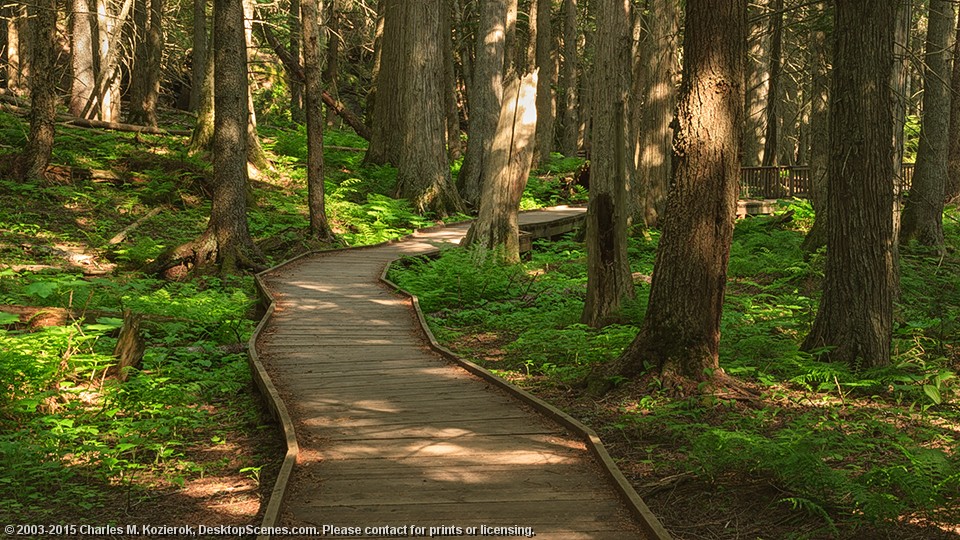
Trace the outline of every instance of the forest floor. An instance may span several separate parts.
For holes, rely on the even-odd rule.
[[[597,330],[578,323],[586,290],[585,246],[574,238],[537,243],[528,262],[505,267],[483,252],[452,250],[433,260],[409,260],[393,269],[390,279],[419,296],[434,332],[444,344],[570,413],[597,431],[641,496],[677,539],[787,538],[845,538],[942,539],[960,537],[960,411],[956,375],[960,365],[960,212],[953,208],[944,219],[950,248],[943,258],[912,245],[901,252],[901,295],[896,308],[893,366],[870,370],[823,362],[798,348],[816,312],[825,254],[805,257],[799,246],[812,218],[808,202],[794,201],[783,206],[795,211],[792,223],[761,217],[739,221],[731,254],[721,342],[721,367],[757,397],[722,392],[677,396],[665,391],[652,374],[635,381],[612,376],[615,389],[599,398],[586,392],[584,377],[615,358],[634,338],[646,307],[658,231],[632,238],[629,250],[638,298],[625,306],[620,323]]]

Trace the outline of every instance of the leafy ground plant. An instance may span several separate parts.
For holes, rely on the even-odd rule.
[[[585,395],[579,381],[593,368],[616,357],[634,337],[645,307],[657,236],[632,238],[630,249],[638,300],[624,309],[622,324],[595,330],[579,324],[585,290],[584,246],[571,240],[538,245],[529,261],[515,267],[477,261],[478,254],[454,249],[437,259],[393,269],[393,280],[421,297],[437,336],[460,353],[563,406],[598,430],[619,457],[621,467],[667,526],[682,535],[710,534],[714,538],[952,538],[960,529],[960,447],[957,381],[960,302],[956,249],[960,233],[955,209],[944,220],[953,249],[941,260],[910,247],[901,258],[902,294],[897,306],[893,366],[865,372],[821,361],[798,348],[815,315],[824,255],[805,255],[799,247],[813,216],[808,203],[795,201],[787,209],[794,210],[795,222],[779,226],[762,217],[738,222],[730,259],[728,288],[722,325],[721,366],[762,396],[753,401],[733,399],[720,393],[670,398],[655,385],[643,388],[628,381],[599,401]]]

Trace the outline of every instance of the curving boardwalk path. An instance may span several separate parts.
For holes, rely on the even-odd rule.
[[[375,247],[313,254],[268,272],[263,277],[275,301],[275,310],[258,338],[257,352],[292,416],[300,449],[278,526],[360,527],[359,536],[328,529],[326,537],[370,538],[393,537],[429,538],[432,527],[436,537],[466,536],[472,526],[478,536],[523,538],[529,527],[539,538],[612,540],[651,538],[626,505],[583,441],[505,391],[443,358],[430,348],[409,298],[397,294],[378,279],[386,265],[400,256],[433,252],[441,244],[458,242],[467,229],[465,224],[420,232],[399,242]],[[557,224],[576,218],[585,210],[560,208],[521,214],[521,227],[537,236],[557,233]],[[365,527],[388,527],[374,534],[362,534]]]

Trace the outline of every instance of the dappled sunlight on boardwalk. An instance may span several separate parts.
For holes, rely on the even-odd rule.
[[[635,539],[644,537],[583,444],[558,425],[533,412],[511,396],[442,359],[427,346],[409,301],[377,281],[386,264],[400,255],[428,253],[441,245],[457,244],[467,229],[465,224],[421,232],[403,241],[380,247],[316,254],[267,275],[268,285],[276,298],[276,311],[258,343],[259,353],[293,416],[301,449],[282,517],[286,525],[334,525],[346,527],[394,526],[449,527],[450,537],[458,527],[515,526],[544,538]],[[584,209],[560,209],[535,215],[523,214],[521,222],[577,219]],[[429,537],[408,530],[404,537]]]

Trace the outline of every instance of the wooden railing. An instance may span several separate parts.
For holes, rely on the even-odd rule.
[[[763,199],[808,198],[812,186],[809,166],[794,166],[742,167],[740,181],[740,199]],[[901,170],[901,181],[899,185],[901,192],[909,188],[913,176],[914,164],[904,163]]]

